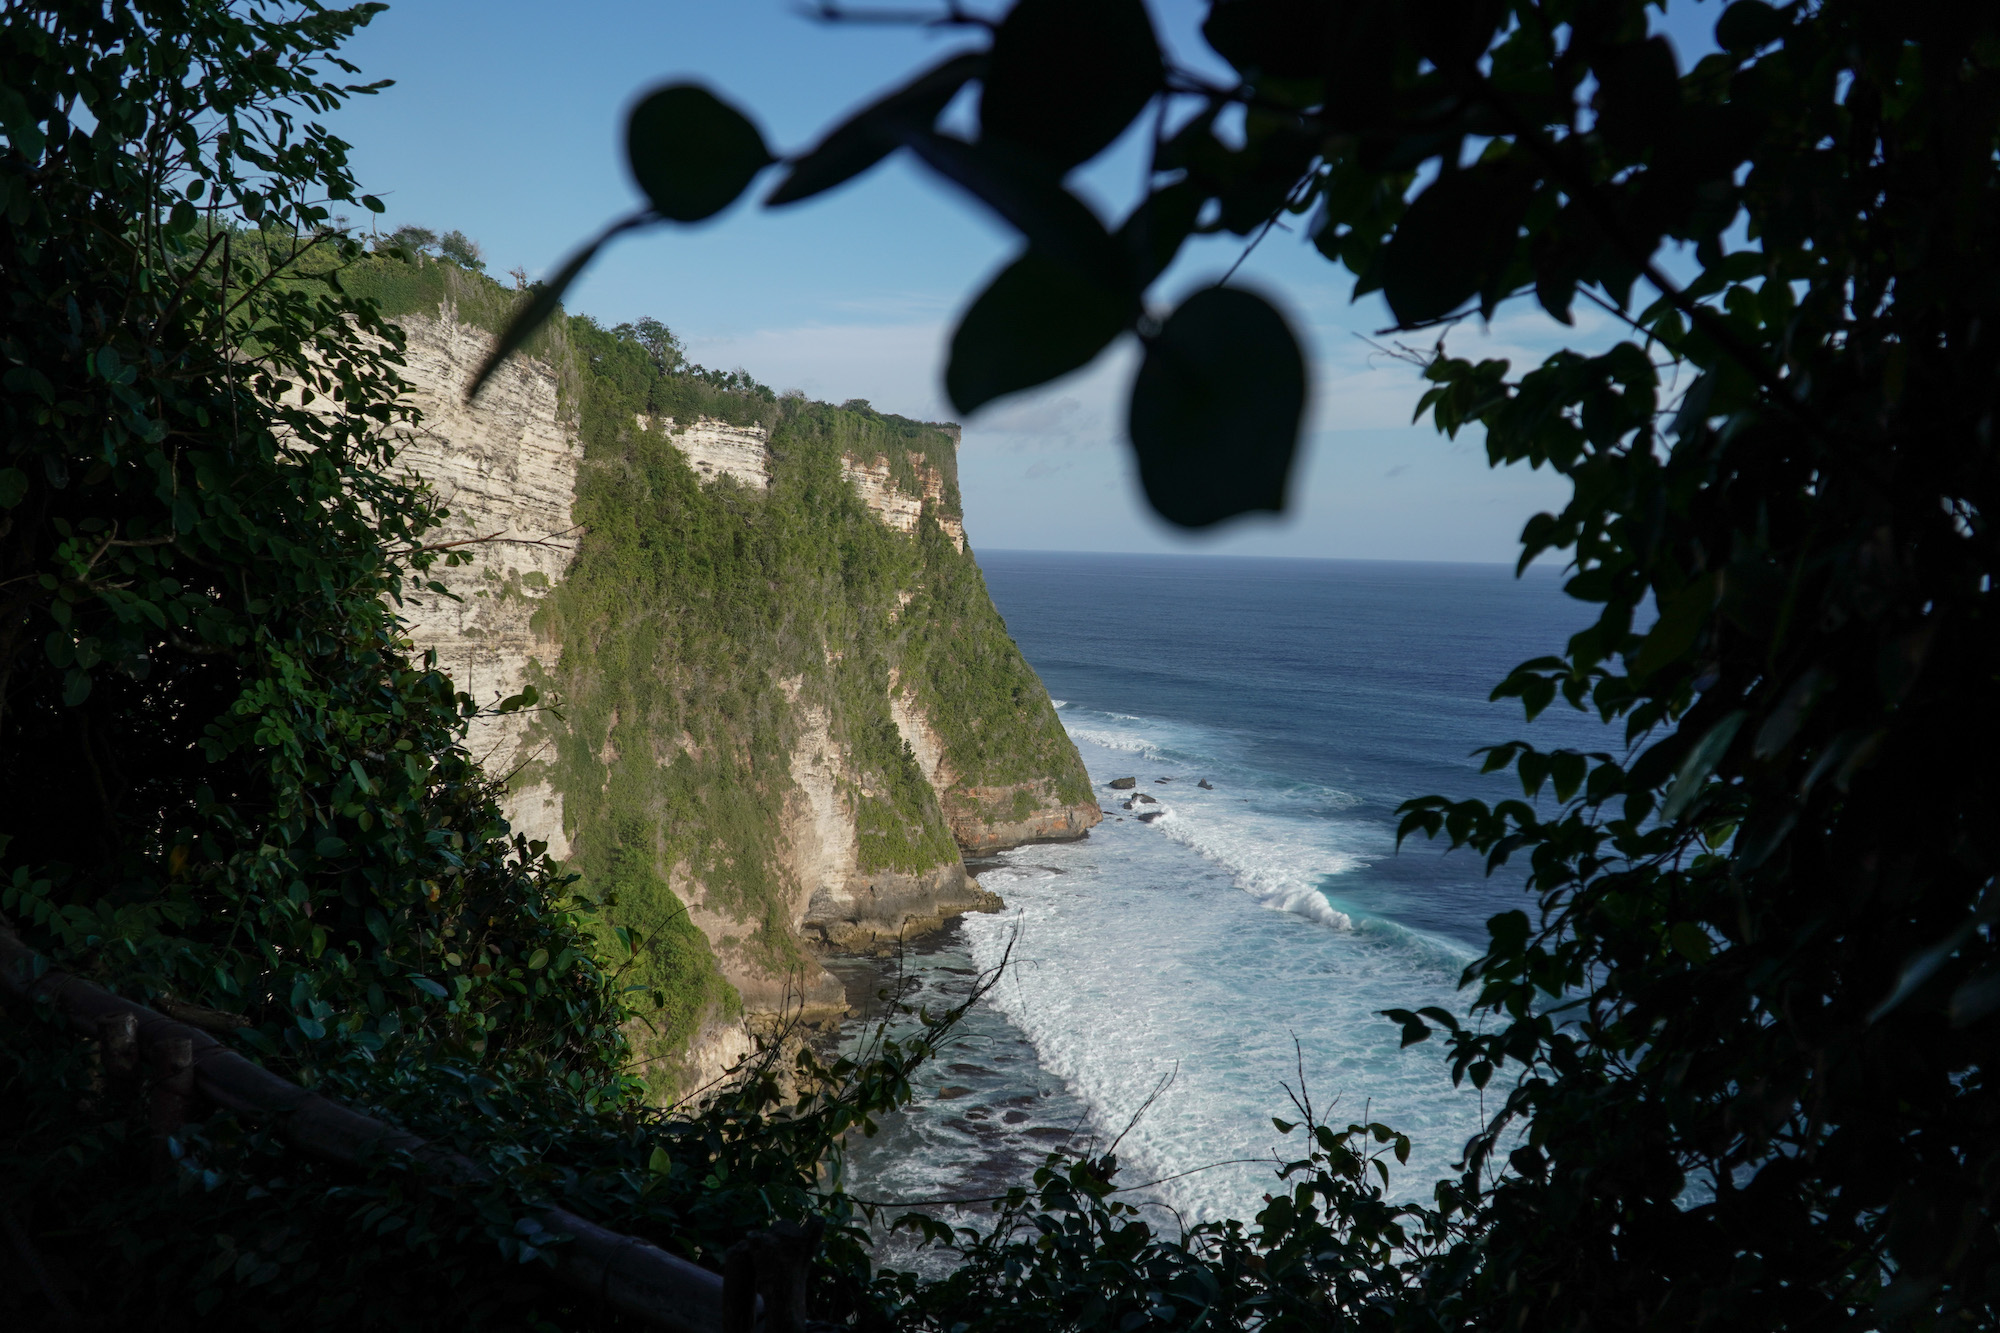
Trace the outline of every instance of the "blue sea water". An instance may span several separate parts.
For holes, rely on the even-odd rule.
[[[990,552],[980,558],[996,606],[1053,697],[1095,783],[1106,820],[1083,842],[1022,847],[974,869],[1008,910],[969,918],[904,959],[904,988],[917,1003],[948,1003],[1011,949],[1010,967],[920,1084],[920,1103],[851,1151],[847,1182],[863,1197],[900,1200],[982,1195],[1024,1179],[1050,1146],[1117,1143],[1127,1183],[1164,1180],[1145,1196],[1186,1219],[1253,1214],[1285,1145],[1270,1122],[1302,1087],[1329,1121],[1384,1120],[1413,1136],[1416,1151],[1392,1183],[1398,1197],[1426,1196],[1480,1122],[1479,1093],[1452,1087],[1438,1042],[1400,1049],[1400,1030],[1377,1011],[1437,1004],[1465,1011],[1456,983],[1494,913],[1527,904],[1518,872],[1486,878],[1480,860],[1417,839],[1395,850],[1395,807],[1415,794],[1519,795],[1511,775],[1480,776],[1474,747],[1524,736],[1540,746],[1608,748],[1612,738],[1588,718],[1557,708],[1528,726],[1516,702],[1488,703],[1489,689],[1518,661],[1558,651],[1591,610],[1563,596],[1554,571],[1493,566]],[[1130,775],[1148,804],[1107,786]],[[868,1020],[855,1018],[845,1039],[863,1041]]]

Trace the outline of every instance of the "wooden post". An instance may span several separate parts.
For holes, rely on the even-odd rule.
[[[138,1029],[136,1015],[121,1012],[104,1016],[97,1022],[102,1062],[107,1081],[114,1089],[129,1090],[139,1073]]]
[[[149,1091],[149,1122],[154,1142],[158,1169],[163,1174],[171,1174],[174,1162],[168,1150],[168,1140],[179,1132],[188,1120],[195,1090],[195,1077],[192,1040],[184,1036],[168,1035],[153,1043],[146,1052],[151,1077]]]
[[[730,1248],[724,1262],[723,1333],[809,1333],[815,1326],[807,1314],[807,1291],[810,1262],[823,1232],[824,1222],[816,1218],[809,1224],[780,1220],[767,1232],[754,1233]],[[763,1307],[761,1325],[755,1317],[758,1297]]]
[[[754,1333],[759,1312],[753,1237],[738,1242],[725,1253],[723,1268],[722,1319],[721,1333]]]

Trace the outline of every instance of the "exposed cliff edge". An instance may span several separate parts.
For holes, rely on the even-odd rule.
[[[1006,634],[964,538],[955,473],[957,429],[773,395],[743,378],[677,374],[626,333],[571,318],[538,358],[512,362],[470,407],[459,396],[510,296],[473,275],[425,273],[380,260],[384,304],[407,331],[406,371],[425,422],[399,456],[443,495],[453,514],[437,542],[468,540],[465,562],[436,574],[456,600],[422,590],[407,605],[411,636],[484,703],[534,687],[561,706],[478,720],[470,743],[492,773],[509,776],[509,818],[582,876],[582,890],[605,904],[607,949],[641,946],[629,972],[650,1026],[638,1042],[663,1093],[696,1086],[749,1047],[748,1028],[790,1011],[815,1020],[839,1013],[844,999],[816,952],[888,947],[962,912],[999,906],[966,871],[962,857],[1025,841],[1082,836],[1100,816],[1081,765],[1040,683]]]

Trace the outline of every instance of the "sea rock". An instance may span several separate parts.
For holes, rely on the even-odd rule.
[[[1135,788],[1137,780],[1135,776],[1129,776],[1112,779],[1107,785],[1111,788],[1117,790],[1129,790]]]
[[[1163,811],[1149,811],[1140,813],[1136,816],[1140,821],[1149,823],[1164,817],[1167,812]]]
[[[1206,790],[1214,790],[1213,784],[1204,777],[1197,784],[1199,788]]]
[[[1162,776],[1153,780],[1157,783],[1169,783],[1173,781],[1172,777]]]

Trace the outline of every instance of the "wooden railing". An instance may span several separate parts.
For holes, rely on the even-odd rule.
[[[202,1102],[252,1120],[269,1121],[295,1148],[325,1159],[365,1168],[400,1159],[444,1181],[471,1184],[490,1180],[489,1173],[466,1157],[332,1101],[273,1074],[196,1028],[45,964],[0,917],[0,991],[25,1002],[47,1001],[100,1046],[107,1082],[145,1083],[150,1127],[162,1140],[182,1128]],[[818,1240],[818,1229],[782,1222],[731,1247],[721,1276],[639,1239],[613,1232],[558,1207],[546,1207],[537,1216],[544,1229],[572,1239],[555,1249],[559,1279],[618,1311],[674,1333],[805,1333],[816,1326],[805,1317],[806,1270]]]

